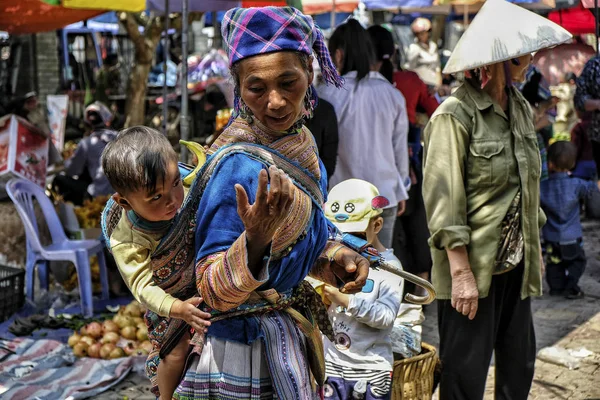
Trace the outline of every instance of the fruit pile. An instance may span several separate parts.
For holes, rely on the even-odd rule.
[[[96,256],[90,257],[90,269],[92,277],[92,289],[94,294],[100,294],[102,288],[100,280],[100,269],[98,260]],[[62,284],[63,288],[67,291],[71,291],[78,287],[78,276],[75,268],[71,265],[70,275]]]
[[[91,322],[72,334],[68,340],[68,344],[73,350],[74,356],[108,359],[112,359],[130,356],[146,356],[152,349],[152,345],[148,339],[148,330],[143,318],[145,309],[135,300],[126,306],[122,306],[114,317],[101,322]]]

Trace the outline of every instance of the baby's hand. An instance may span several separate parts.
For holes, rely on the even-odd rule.
[[[208,313],[204,312],[196,307],[202,302],[202,297],[195,297],[184,301],[176,300],[171,307],[170,316],[171,317],[183,320],[193,328],[196,332],[205,332],[208,330],[205,328],[211,325],[210,321],[206,321],[212,316]]]
[[[347,309],[349,305],[350,296],[341,292],[340,290],[330,285],[326,285],[323,290],[325,295],[330,302],[337,304]]]

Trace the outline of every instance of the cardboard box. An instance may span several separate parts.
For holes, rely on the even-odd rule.
[[[5,186],[6,182],[12,178],[17,177],[29,180],[33,182],[41,187],[45,187],[49,148],[49,141],[46,135],[27,121],[15,115],[6,115],[0,119],[0,197],[6,197]]]

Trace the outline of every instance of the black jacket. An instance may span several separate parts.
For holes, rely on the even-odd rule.
[[[338,144],[338,125],[336,113],[332,104],[320,98],[317,105],[313,113],[313,118],[306,123],[306,125],[313,135],[321,158],[325,166],[329,178],[333,175],[336,164]]]

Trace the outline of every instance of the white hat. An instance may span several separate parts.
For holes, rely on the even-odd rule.
[[[390,204],[388,199],[380,195],[378,189],[373,185],[366,181],[358,179],[351,179],[341,182],[331,189],[328,196],[328,200],[325,206],[325,215],[340,231],[352,233],[365,232],[370,222],[371,218],[378,216],[383,212],[383,208]]]
[[[411,25],[411,29],[415,34],[428,31],[431,30],[432,25],[431,24],[430,20],[420,17],[415,19]]]
[[[524,8],[510,3],[504,0],[487,0],[457,44],[443,71],[444,75],[470,70],[487,65],[509,60],[566,42],[573,37],[570,33],[555,23]]]

